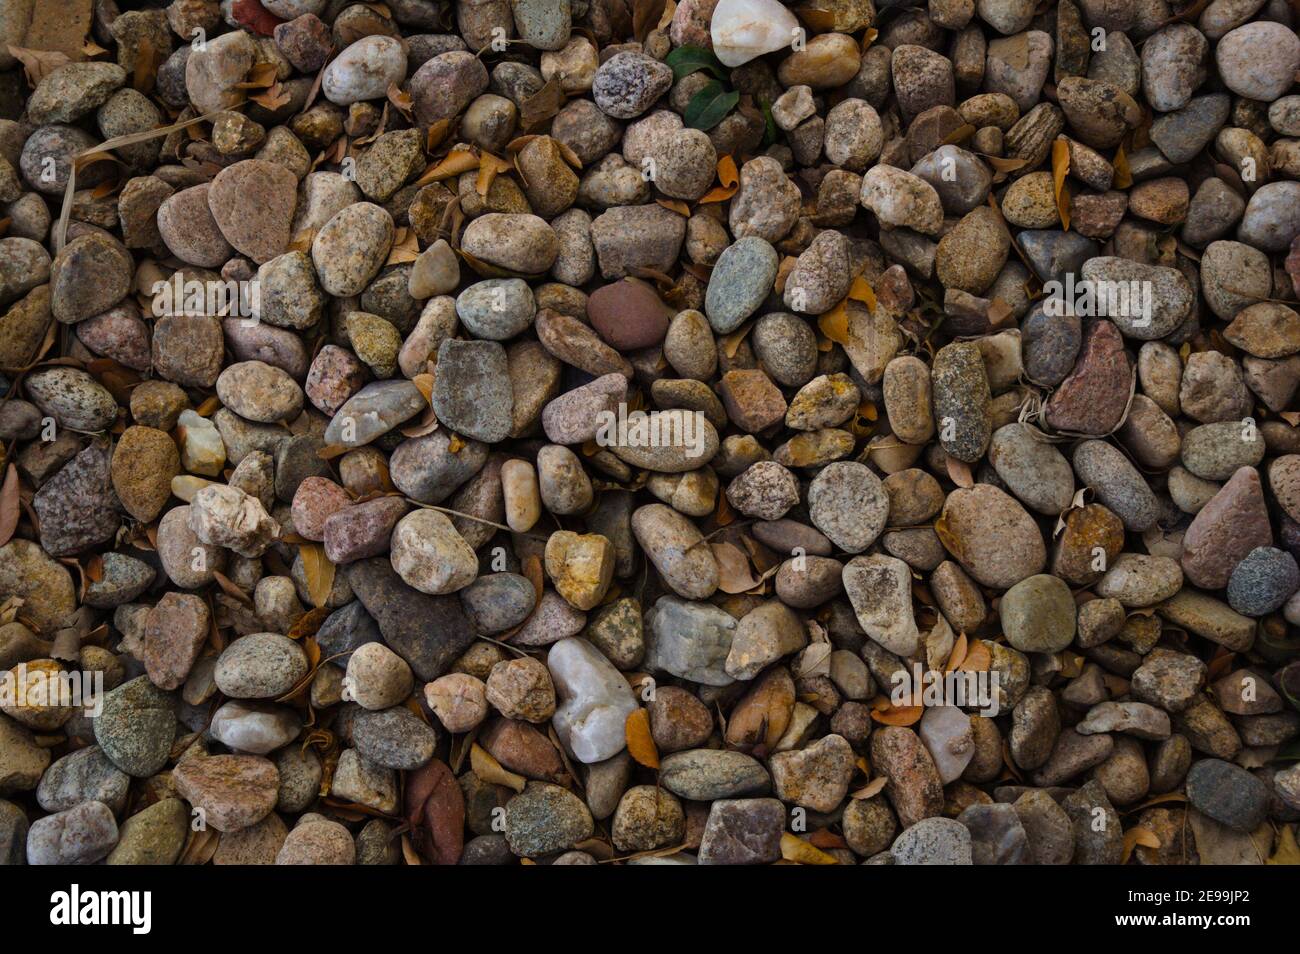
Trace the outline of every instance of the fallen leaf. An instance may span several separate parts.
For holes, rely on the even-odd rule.
[[[655,202],[662,207],[682,216],[686,218],[690,217],[690,208],[684,201],[673,199],[657,198]]]
[[[789,832],[784,832],[781,837],[781,850],[782,856],[785,860],[807,865],[835,865],[839,862],[832,856],[824,852],[809,842],[804,840]]]
[[[480,156],[480,160],[476,182],[476,191],[479,196],[487,196],[491,186],[498,174],[511,171],[512,164],[484,151]]]
[[[309,595],[314,605],[318,607],[325,606],[333,587],[336,569],[335,565],[326,558],[322,544],[309,543],[300,545],[299,550],[301,557]]]
[[[1129,188],[1133,182],[1129,163],[1123,144],[1118,148],[1112,164],[1114,169],[1112,184],[1115,189],[1122,190]]]
[[[969,464],[959,460],[949,455],[945,455],[947,472],[950,479],[957,487],[965,489],[974,486],[974,479]]]
[[[843,346],[850,343],[848,324],[847,299],[818,317],[818,326],[822,334],[830,341]]]
[[[699,204],[707,204],[721,202],[731,198],[738,191],[739,176],[734,158],[729,153],[718,160],[716,172],[719,185],[712,188],[699,200]]]
[[[17,526],[21,512],[19,489],[19,475],[15,465],[10,462],[7,467],[3,486],[0,486],[0,546],[7,544],[12,538]]]
[[[638,708],[628,714],[625,723],[625,731],[628,752],[636,762],[648,768],[658,769],[660,765],[659,755],[650,730],[648,709]]]
[[[1270,865],[1300,865],[1300,847],[1297,843],[1294,825],[1283,825],[1279,834],[1277,846],[1274,852],[1266,862]]]
[[[715,542],[709,544],[718,566],[719,589],[728,594],[743,593],[757,585],[760,581],[754,577],[749,561],[743,552],[733,544],[725,542]]]
[[[1127,864],[1135,848],[1139,845],[1153,849],[1161,847],[1161,841],[1151,830],[1141,826],[1136,826],[1125,832],[1123,843],[1123,850],[1120,865]]]
[[[752,330],[755,323],[750,321],[724,337],[722,343],[723,353],[729,358],[734,358],[741,344]]]
[[[869,782],[866,786],[851,793],[850,798],[857,800],[865,800],[876,796],[883,790],[887,783],[888,779],[883,775]]]
[[[439,181],[457,176],[465,172],[475,170],[479,167],[479,155],[470,148],[459,148],[451,151],[437,164],[428,168],[415,182],[415,186],[422,186],[435,181]]]
[[[859,275],[853,279],[847,298],[865,304],[873,313],[877,307],[877,298],[871,285],[863,276]]]
[[[277,71],[275,64],[268,62],[259,62],[253,66],[242,82],[236,84],[236,88],[247,89],[259,88],[264,89],[269,88],[275,84]]]
[[[944,673],[951,672],[962,664],[969,651],[968,639],[965,633],[960,633],[954,643],[951,651],[944,667]]]
[[[295,640],[305,639],[316,634],[320,627],[333,611],[327,606],[318,606],[301,615],[286,634],[288,638]]]
[[[277,110],[291,102],[292,98],[291,94],[277,81],[263,92],[250,95],[249,99],[271,111]]]
[[[1070,224],[1070,197],[1065,181],[1070,169],[1070,162],[1069,143],[1063,138],[1058,138],[1053,142],[1052,151],[1052,167],[1055,199],[1059,217],[1062,223],[1062,229],[1068,232]]]
[[[450,121],[444,118],[430,124],[425,137],[425,151],[431,153],[444,141],[450,128]]]
[[[911,706],[895,706],[887,702],[884,707],[872,710],[871,715],[873,720],[882,724],[893,726],[911,726],[920,720],[924,712],[924,707],[919,705]]]
[[[523,100],[520,106],[520,126],[526,131],[531,131],[552,119],[564,106],[567,101],[559,76],[553,77],[537,92]]]
[[[71,61],[68,55],[60,51],[47,51],[30,49],[9,45],[8,50],[23,66],[28,85],[35,88],[45,76]]]
[[[658,25],[665,11],[666,0],[634,0],[632,12],[633,22],[633,36],[639,43],[644,43],[647,37]]]
[[[956,669],[961,672],[981,672],[988,671],[991,666],[991,654],[986,644],[981,640],[976,640],[970,644],[965,656]]]
[[[412,116],[413,101],[410,94],[404,91],[394,83],[390,83],[386,93],[387,100],[410,122]]]
[[[413,229],[404,228],[399,230],[399,234],[395,236],[395,241],[386,260],[386,266],[409,263],[416,261],[420,253],[418,237]]]
[[[518,793],[522,793],[526,785],[526,779],[522,776],[506,770],[497,760],[475,742],[470,750],[471,767],[475,774],[482,780],[491,784],[499,784],[510,788]]]

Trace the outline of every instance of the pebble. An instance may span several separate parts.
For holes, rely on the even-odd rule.
[[[1073,597],[1067,584],[1058,577],[1041,574],[1025,578],[1007,590],[1002,599],[999,611],[1008,643],[1024,652],[1058,652],[1073,642],[1075,631],[1075,610]]]
[[[349,45],[330,62],[322,77],[321,93],[331,102],[341,106],[384,97],[390,85],[402,83],[407,71],[407,53],[399,40],[384,35],[374,35],[364,37]]]
[[[781,836],[784,829],[785,812],[780,801],[770,798],[749,799],[719,799],[712,804],[704,828],[697,856],[699,864],[768,864],[781,857]]]
[[[1204,759],[1193,764],[1186,778],[1188,800],[1199,810],[1215,820],[1237,831],[1251,832],[1264,820],[1267,810],[1268,790],[1264,783],[1244,769],[1219,759]]]
[[[522,857],[532,857],[568,850],[591,836],[594,824],[591,813],[578,797],[556,785],[539,781],[530,781],[522,793],[514,796],[505,806],[504,833],[511,851]]]
[[[119,832],[111,809],[101,801],[88,800],[75,807],[40,818],[31,824],[27,840],[27,863],[33,865],[93,864],[107,856],[119,840]]]
[[[957,548],[953,554],[972,577],[981,584],[1001,589],[1010,587],[1041,572],[1046,565],[1046,550],[1038,527],[1020,504],[1004,492],[989,484],[978,484],[973,487],[952,492],[945,503],[942,518]]]
[[[214,673],[214,679],[219,689],[227,696],[238,699],[274,699],[288,692],[308,673],[309,667],[305,653],[296,642],[282,635],[271,633],[254,633],[234,641],[219,656]]]

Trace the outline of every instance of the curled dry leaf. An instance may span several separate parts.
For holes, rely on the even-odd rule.
[[[650,730],[649,713],[645,708],[639,708],[628,714],[625,724],[625,730],[628,752],[636,762],[649,768],[658,769],[660,765],[659,755]]]
[[[471,747],[470,754],[471,767],[475,774],[481,779],[492,784],[499,784],[510,788],[519,793],[523,792],[526,785],[526,779],[522,776],[507,770],[492,756],[475,742]]]
[[[889,780],[884,776],[880,776],[872,780],[865,786],[851,793],[850,797],[856,800],[864,800],[872,798],[881,793]]]
[[[721,157],[717,163],[716,173],[719,185],[713,187],[700,198],[699,204],[708,204],[722,202],[732,198],[738,190],[739,182],[738,170],[734,158],[729,154]]]
[[[299,550],[302,560],[308,591],[313,603],[318,607],[325,607],[333,587],[336,567],[325,555],[323,546],[313,543],[301,544]]]
[[[781,850],[782,858],[799,864],[816,865],[834,865],[839,863],[834,857],[821,850],[814,845],[789,832],[784,832],[781,837]]]
[[[1125,832],[1123,843],[1123,850],[1120,864],[1126,864],[1130,858],[1135,848],[1140,845],[1149,848],[1161,848],[1161,842],[1157,835],[1149,829],[1141,826],[1135,826]]]
[[[1070,195],[1065,183],[1070,167],[1070,155],[1068,142],[1063,138],[1057,138],[1053,143],[1051,155],[1055,201],[1063,230],[1068,231],[1070,224]]]

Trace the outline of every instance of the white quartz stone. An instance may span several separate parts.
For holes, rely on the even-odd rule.
[[[788,8],[776,0],[720,0],[714,11],[710,26],[714,52],[722,63],[729,67],[737,67],[765,54],[791,47],[800,29],[798,20]]]
[[[556,642],[549,651],[547,662],[560,702],[555,712],[552,723],[562,744],[579,761],[588,764],[611,758],[626,746],[625,727],[627,716],[638,707],[635,694],[625,678],[594,645],[584,640],[571,637]]]

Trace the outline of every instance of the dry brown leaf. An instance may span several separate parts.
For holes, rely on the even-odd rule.
[[[268,89],[276,83],[277,70],[275,64],[268,62],[259,62],[253,66],[243,81],[235,85],[237,89]]]
[[[435,181],[439,181],[457,176],[465,172],[479,169],[479,155],[471,149],[466,148],[454,149],[436,165],[430,167],[416,180],[415,185],[422,186]]]
[[[249,99],[271,111],[277,110],[291,102],[292,98],[291,94],[278,81],[262,92],[250,95]]]
[[[386,266],[409,263],[416,261],[420,254],[418,237],[413,229],[402,227],[395,237],[395,241],[386,261]]]
[[[835,865],[839,862],[833,857],[810,843],[789,832],[784,832],[781,837],[781,851],[783,859],[801,864],[814,865]]]
[[[965,656],[956,669],[961,672],[981,672],[988,671],[992,662],[991,654],[986,644],[981,639],[971,642]]]
[[[511,788],[517,793],[523,792],[526,785],[526,779],[522,776],[506,770],[497,760],[475,742],[470,749],[471,768],[479,778],[491,784],[498,784]]]
[[[390,83],[386,93],[387,101],[391,104],[410,122],[412,116],[413,99],[410,94],[402,90],[394,83]]]
[[[877,300],[871,285],[863,276],[859,275],[854,278],[847,299],[864,303],[873,313],[877,307]]]
[[[954,642],[953,647],[945,664],[944,669],[944,673],[951,672],[963,663],[969,650],[968,639],[965,633],[960,633]]]
[[[689,219],[691,214],[689,205],[684,201],[675,199],[657,198],[656,203],[662,207],[682,216]]]
[[[974,479],[969,464],[946,454],[946,467],[949,478],[957,487],[965,489],[974,486]]]
[[[644,43],[647,37],[658,25],[664,14],[667,0],[633,0],[632,14],[633,20],[633,36],[639,43]]]
[[[1150,848],[1158,848],[1162,845],[1160,840],[1151,830],[1141,826],[1135,826],[1124,833],[1123,850],[1120,865],[1127,864],[1135,848],[1139,845]]]
[[[0,489],[0,546],[7,544],[12,538],[17,526],[21,513],[19,475],[16,466],[10,462],[7,467],[3,485]]]
[[[476,183],[476,193],[481,196],[487,196],[491,186],[498,174],[508,172],[513,168],[512,164],[489,153],[483,152],[480,156],[480,161]]]
[[[866,786],[851,793],[850,798],[857,800],[863,800],[871,798],[879,794],[884,788],[888,780],[885,776],[881,776],[869,782]]]
[[[1069,144],[1065,139],[1058,137],[1053,143],[1051,156],[1055,199],[1059,217],[1062,223],[1063,230],[1068,231],[1070,224],[1070,197],[1065,181],[1070,169],[1070,161]]]
[[[752,330],[755,323],[751,321],[744,324],[739,328],[724,337],[722,343],[722,349],[727,358],[734,358],[741,344]]]
[[[541,126],[550,120],[563,108],[567,101],[559,76],[553,77],[537,92],[523,100],[520,106],[520,127],[526,131],[531,131]]]
[[[1297,842],[1293,825],[1285,825],[1281,829],[1275,851],[1267,860],[1268,865],[1300,865],[1300,846]]]
[[[9,45],[7,50],[22,64],[28,84],[34,88],[48,74],[71,61],[68,55],[60,51],[47,51],[30,49]]]
[[[648,709],[638,708],[628,714],[625,724],[625,731],[628,752],[636,762],[648,768],[658,769],[660,765],[659,755],[651,733]]]
[[[733,544],[725,542],[713,542],[709,544],[718,566],[719,589],[726,593],[733,594],[746,592],[759,584],[760,580],[754,577],[749,561],[743,552]]]
[[[254,604],[252,598],[227,577],[218,571],[213,571],[213,577],[223,592],[247,606],[252,607]]]
[[[712,188],[700,199],[698,204],[709,204],[725,201],[731,198],[738,190],[739,178],[736,163],[729,153],[718,160],[716,172],[719,185]]]
[[[920,705],[910,706],[895,706],[887,701],[881,708],[873,708],[871,716],[874,721],[891,726],[912,726],[920,720],[924,712],[924,707]]]
[[[206,864],[210,861],[219,845],[221,833],[211,827],[205,827],[200,830],[191,830],[186,844],[176,864],[189,866]]]
[[[314,605],[318,607],[325,606],[333,587],[336,567],[326,556],[322,545],[313,543],[301,544],[299,550],[301,557],[309,595]]]
[[[450,120],[443,118],[430,124],[425,137],[425,152],[432,153],[444,141],[450,129]]]
[[[1118,148],[1112,164],[1114,168],[1113,185],[1114,189],[1123,190],[1129,188],[1133,182],[1129,164],[1125,150],[1122,144]]]

